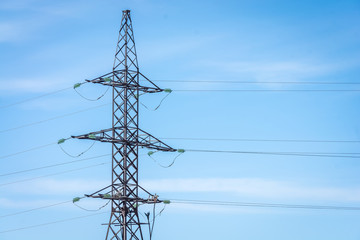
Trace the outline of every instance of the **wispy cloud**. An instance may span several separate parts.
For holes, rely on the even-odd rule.
[[[360,202],[360,187],[345,188],[326,186],[308,186],[295,183],[258,178],[188,178],[186,179],[165,179],[145,180],[140,183],[144,188],[150,191],[163,194],[170,193],[221,193],[232,194],[242,198],[248,198],[261,200],[265,199],[282,201],[283,200],[325,201],[348,202]],[[24,188],[9,189],[9,191],[30,194],[55,195],[83,193],[88,193],[95,191],[108,185],[108,181],[86,180],[64,180],[46,179],[41,181],[35,181],[29,184]]]
[[[16,209],[27,208],[33,208],[51,205],[56,204],[62,202],[66,202],[63,200],[26,200],[28,201],[17,200],[6,198],[0,198],[0,207],[3,208],[9,209],[12,208]],[[71,200],[70,198],[69,202]]]
[[[251,61],[215,62],[205,62],[204,65],[214,68],[215,67],[220,70],[227,73],[238,74],[243,78],[252,79],[256,81],[262,82],[271,81],[301,81],[309,78],[326,75],[333,73],[346,68],[344,65],[335,63],[319,63],[308,61],[285,61],[271,61],[267,62],[263,61]]]
[[[8,92],[25,93],[40,93],[50,91],[57,90],[62,86],[64,86],[64,81],[61,79],[55,79],[51,77],[47,78],[41,79],[38,78],[20,79],[12,79],[8,81],[4,81],[0,86],[0,91],[3,92],[10,93]],[[69,88],[72,85],[68,85]]]
[[[6,209],[7,213],[0,213],[0,217],[2,215],[13,214],[23,210],[29,210],[34,208],[38,208],[45,207],[43,214],[48,213],[52,210],[59,211],[57,210],[76,211],[83,211],[83,209],[92,210],[96,210],[102,207],[104,210],[109,209],[110,205],[108,202],[101,199],[82,199],[74,205],[71,198],[67,199],[59,199],[37,200],[18,200],[7,198],[0,198],[0,208]],[[213,206],[190,204],[171,203],[171,206],[166,206],[166,213],[178,213],[176,214],[187,212],[202,212],[207,213],[211,212],[215,213],[220,214],[259,213],[263,214],[267,212],[271,213],[275,211],[280,212],[276,209],[264,209],[241,207],[236,208],[232,207],[222,206]],[[140,212],[149,211],[149,207],[144,205],[140,207]],[[158,206],[157,211],[161,210],[162,206]],[[48,208],[45,206],[51,206]]]
[[[4,22],[0,22],[0,42],[17,42],[24,38],[24,36],[28,34],[29,29],[25,29],[25,23],[23,23],[15,21],[2,21]]]
[[[30,182],[25,186],[20,186],[16,188],[9,187],[7,190],[15,193],[19,193],[31,195],[68,195],[88,193],[98,190],[109,185],[109,181],[87,180],[82,180],[78,179],[68,180],[44,179],[38,180]]]
[[[215,35],[213,36],[202,36],[182,37],[176,36],[165,38],[167,39],[156,40],[156,42],[147,42],[141,43],[138,47],[141,53],[141,60],[150,62],[155,61],[162,61],[162,62],[166,59],[173,58],[177,58],[180,56],[186,56],[197,48],[205,44],[209,44],[213,42],[220,37]]]
[[[282,200],[292,199],[338,201],[343,201],[356,202],[360,201],[360,187],[356,188],[342,188],[326,187],[302,186],[297,184],[266,179],[240,178],[234,178],[230,179],[224,178],[209,178],[207,179],[196,178],[192,179],[174,179],[152,180],[143,181],[143,186],[149,190],[159,192],[180,193],[178,192],[215,193],[229,193],[244,197],[273,199]]]
[[[41,31],[59,21],[61,21],[65,18],[77,18],[84,11],[84,6],[80,4],[65,4],[61,5],[55,4],[46,4],[46,2],[41,2],[34,0],[27,1],[6,1],[0,4],[0,10],[11,12],[11,11],[21,13],[22,10],[26,10],[26,14],[22,14],[14,15],[10,20],[4,20],[0,22],[0,42],[16,42],[25,41],[37,37]]]
[[[7,0],[3,0],[5,1],[1,1],[0,5],[0,9],[3,10],[18,10],[30,7],[33,3],[37,2],[39,0],[19,0],[15,1]]]

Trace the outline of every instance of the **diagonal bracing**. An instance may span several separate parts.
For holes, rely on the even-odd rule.
[[[108,224],[106,239],[139,240],[143,240],[142,225],[146,224],[139,221],[138,208],[139,204],[153,204],[161,202],[156,195],[150,193],[138,185],[138,153],[139,147],[172,152],[177,151],[155,137],[139,128],[139,106],[138,97],[140,93],[155,93],[164,91],[139,72],[138,63],[133,32],[132,23],[129,10],[123,11],[122,19],[112,72],[103,75],[97,78],[86,81],[96,84],[100,84],[112,87],[112,127],[104,130],[89,133],[71,137],[79,139],[86,139],[103,142],[112,143],[112,180],[110,185],[94,193],[85,196],[89,197],[106,199],[111,201],[111,214]],[[147,80],[148,86],[139,85],[139,80]],[[138,195],[140,191],[147,195],[147,198],[142,198]]]

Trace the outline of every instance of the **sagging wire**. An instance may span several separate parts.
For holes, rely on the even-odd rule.
[[[139,102],[140,104],[148,110],[152,111],[156,111],[161,105],[164,100],[169,96],[172,91],[172,90],[167,88],[167,89],[162,90],[167,93],[161,100],[159,104],[153,109],[147,106],[140,101]],[[143,93],[138,95],[135,97],[138,99],[140,99],[138,98],[146,93]]]
[[[156,219],[159,215],[160,217],[162,213],[165,209],[167,204],[170,204],[170,200],[163,200],[164,206],[157,215],[156,213],[155,215],[156,209],[156,202],[154,202],[153,207],[153,218],[151,222],[150,219],[150,212],[145,213],[148,222],[149,230],[150,240],[152,239],[152,236]]]
[[[65,139],[63,138],[59,140],[58,141],[58,145],[63,152],[67,155],[73,158],[75,158],[79,157],[90,150],[95,144],[97,142],[95,141],[85,150],[77,155],[73,155],[67,152],[61,145],[63,143],[67,140],[71,139],[71,137]]]
[[[150,240],[152,239],[152,236],[154,228],[156,218],[155,214],[156,206],[156,202],[154,202],[153,207],[153,218],[151,230],[150,235]]]
[[[155,217],[161,216],[162,212],[165,210],[166,206],[166,203],[163,208],[162,208],[158,214],[157,213]]]
[[[148,152],[148,156],[156,163],[161,167],[166,168],[168,168],[172,166],[180,155],[181,155],[186,151],[183,149],[177,149],[178,154],[179,153],[172,161],[169,165],[163,165],[160,163],[154,158],[153,159],[152,155],[159,151],[150,151]]]
[[[77,202],[86,197],[74,197],[72,201],[74,205],[83,210],[91,212],[95,212],[100,210],[107,206],[110,202],[111,200],[108,201],[108,202],[101,206],[97,209],[87,209],[83,207],[82,207],[75,203]]]
[[[167,205],[163,205],[165,206],[160,210],[160,212],[156,214],[156,217],[161,216],[162,212],[165,210],[166,206]],[[165,200],[162,202],[167,202],[169,203],[164,203],[164,204],[169,204],[170,202],[170,200]],[[137,212],[145,219],[146,218],[141,212]],[[150,221],[151,224],[153,221]],[[144,213],[145,215],[147,214],[145,213]],[[143,203],[142,205],[144,205]]]
[[[89,101],[97,101],[106,95],[106,94],[110,88],[111,86],[108,87],[103,94],[101,94],[98,98],[94,99],[91,99],[86,97],[80,93],[77,89],[78,88],[82,85],[87,83],[89,83],[85,81],[85,82],[78,83],[74,84],[73,88],[78,95],[85,99]],[[106,82],[108,82],[113,81],[109,78],[105,78],[104,81]]]
[[[145,213],[148,223],[149,231],[149,236],[150,240],[152,239],[152,235],[155,223],[156,215],[155,217],[156,205],[158,195],[157,197],[156,193],[154,197],[153,210],[153,215],[152,213],[153,217],[152,223],[151,225],[150,218],[150,212]]]

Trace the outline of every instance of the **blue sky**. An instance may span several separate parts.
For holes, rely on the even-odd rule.
[[[0,6],[0,102],[2,106],[71,86],[76,83],[111,71],[122,11],[130,8],[133,21],[140,71],[161,87],[177,90],[194,89],[208,90],[229,89],[279,90],[319,89],[360,90],[357,84],[329,85],[313,85],[299,84],[306,82],[359,82],[360,36],[359,27],[360,1],[133,1],[86,1],[2,0]],[[180,92],[174,91],[156,112],[141,107],[141,129],[161,138],[175,148],[196,149],[283,152],[319,152],[358,153],[359,143],[250,142],[196,141],[169,139],[164,138],[304,139],[321,140],[347,140],[360,141],[359,92]],[[147,189],[165,199],[194,199],[245,202],[360,206],[360,164],[357,158],[308,157],[185,152],[170,169],[160,168],[142,149],[140,160],[140,182]],[[329,211],[170,204],[157,220],[153,239],[274,239],[278,240],[297,239],[360,239],[359,211]],[[59,93],[1,109],[1,156],[56,142],[61,138],[111,127],[111,97],[109,93],[97,102],[86,101],[70,89]],[[0,216],[65,201],[97,190],[110,183],[110,156],[14,175],[0,177]],[[81,239],[103,239],[107,228],[101,224],[108,221],[109,212],[87,218],[0,234],[0,239]],[[0,232],[13,229],[87,215],[90,214],[69,203],[20,215],[0,218]],[[0,158],[0,174],[75,160],[63,153],[55,143],[47,147],[6,158]],[[62,146],[72,154],[81,153],[91,142],[70,140]],[[90,151],[82,155],[79,159],[110,153],[111,145],[96,143]],[[88,98],[96,98],[106,90],[101,86],[83,85],[78,90]],[[77,114],[10,131],[5,130],[100,105],[104,106]],[[7,185],[1,184],[85,167],[98,165],[87,169]],[[142,97],[142,102],[150,107],[156,106],[164,94]],[[104,202],[82,199],[78,205],[91,209],[99,208]],[[176,155],[169,153],[158,153],[153,156],[163,164],[169,163]],[[248,81],[256,84],[231,84],[224,81]],[[176,81],[219,81],[214,83],[175,82]],[[298,84],[269,84],[275,82],[297,82]]]

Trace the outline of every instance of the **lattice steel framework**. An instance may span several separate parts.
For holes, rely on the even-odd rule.
[[[139,203],[158,203],[162,201],[142,188],[138,183],[138,153],[139,147],[144,147],[161,151],[177,151],[167,145],[143,130],[139,129],[139,107],[138,96],[142,93],[155,93],[164,91],[139,72],[139,68],[136,51],[130,10],[123,11],[122,19],[112,72],[106,74],[94,79],[86,81],[112,87],[112,95],[113,99],[112,110],[112,128],[77,136],[72,136],[73,138],[93,140],[112,143],[112,180],[111,185],[100,190],[92,194],[85,196],[90,197],[111,200],[111,214],[106,235],[106,239],[120,239],[124,240],[137,239],[143,239],[142,225],[148,223],[141,223],[139,218],[138,211]],[[140,80],[146,80],[150,86],[142,86],[139,84]],[[140,198],[139,191],[147,194],[148,198]]]

